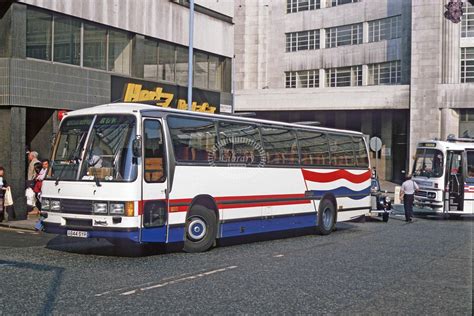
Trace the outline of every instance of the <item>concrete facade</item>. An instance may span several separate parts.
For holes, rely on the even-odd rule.
[[[474,47],[473,38],[461,38],[461,24],[455,24],[444,18],[446,0],[365,0],[329,7],[330,1],[319,1],[321,8],[293,13],[287,13],[287,5],[292,0],[237,0],[235,7],[235,111],[256,111],[258,116],[263,111],[315,113],[315,118],[323,117],[328,111],[357,111],[372,113],[389,110],[407,112],[405,119],[406,131],[399,129],[400,120],[390,120],[388,116],[383,116],[383,126],[375,130],[367,123],[363,123],[357,128],[370,136],[382,137],[387,152],[392,154],[382,159],[386,167],[381,174],[383,179],[395,180],[402,169],[409,170],[417,141],[428,138],[444,138],[449,134],[459,135],[460,112],[473,108],[474,87],[472,83],[460,83],[461,47]],[[325,38],[328,28],[348,25],[362,22],[364,40],[360,43],[332,48],[326,47]],[[401,79],[395,85],[368,85],[368,67],[373,64],[399,60],[401,67]],[[362,65],[362,85],[346,87],[327,87],[327,69]],[[400,15],[401,33],[397,38],[376,41],[368,41],[368,25],[372,21]],[[286,52],[286,33],[314,30],[319,31],[320,49]],[[319,86],[312,88],[285,88],[285,73],[313,69],[319,72]],[[346,121],[337,121],[332,127],[348,128]],[[396,165],[397,155],[403,155],[402,166]],[[394,153],[395,144],[400,144]],[[282,117],[289,118],[285,113]]]

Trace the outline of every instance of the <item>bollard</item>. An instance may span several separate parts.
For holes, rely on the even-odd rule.
[[[394,204],[401,204],[400,198],[400,194],[401,186],[395,186],[394,197]]]

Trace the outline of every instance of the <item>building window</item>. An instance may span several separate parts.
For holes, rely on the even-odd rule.
[[[223,62],[223,58],[218,57],[216,56],[210,55],[209,58],[209,89],[216,90],[221,90],[222,88],[222,82]]]
[[[345,67],[326,69],[326,74],[327,86],[330,87],[358,86],[362,86],[362,65],[357,66]]]
[[[384,40],[388,40],[401,37],[401,16],[397,15],[399,16],[395,16],[378,20],[370,21],[368,22],[369,30],[369,42],[375,42]]]
[[[208,54],[200,52],[195,52],[194,55],[194,73],[193,86],[207,89],[209,84],[209,69]]]
[[[321,0],[287,0],[287,13],[293,13],[303,11],[311,10],[320,9],[320,6]]]
[[[285,86],[287,88],[296,88],[296,72],[285,72],[286,81]]]
[[[307,70],[303,71],[298,71],[297,74],[297,87],[300,88],[312,88],[319,87],[319,70]]]
[[[474,37],[474,6],[467,2],[465,4],[464,11],[465,11],[462,17],[461,32],[461,37]]]
[[[302,71],[291,71],[285,73],[286,77],[286,88],[314,88],[319,87],[319,70],[306,70]]]
[[[335,7],[335,6],[347,4],[360,2],[360,0],[326,0],[327,2],[327,7]]]
[[[297,32],[287,33],[286,36],[286,51],[291,52],[303,50],[314,50],[320,48],[320,34],[319,30],[310,30],[308,31]]]
[[[26,56],[28,57],[40,59],[45,60],[51,60],[52,31],[52,15],[32,10],[27,10],[27,22],[26,45]]]
[[[176,83],[180,85],[184,85],[187,86],[188,84],[188,48],[187,48],[180,46],[176,47],[176,79]]]
[[[158,75],[158,42],[150,39],[145,39],[144,44],[144,78],[149,79],[157,79]]]
[[[74,65],[80,65],[81,28],[81,24],[79,20],[64,16],[55,16],[54,21],[54,61]]]
[[[326,29],[326,47],[329,48],[337,47],[347,45],[354,45],[362,43],[362,23],[355,24],[335,27]]]
[[[163,43],[159,43],[158,67],[158,79],[160,80],[174,82],[175,78],[175,46],[169,44]]]
[[[400,61],[390,61],[392,62],[387,62],[368,65],[368,85],[387,85],[400,84],[401,74],[401,65]]]
[[[83,46],[84,44],[83,51],[84,49],[83,58],[83,66],[105,70],[107,65],[106,63],[107,37],[107,29],[84,23]]]
[[[461,48],[461,82],[464,83],[474,82],[474,47],[468,47],[464,48]]]
[[[109,41],[108,64],[108,70],[111,71],[126,74],[130,74],[131,54],[131,37],[128,33],[116,31],[109,31]]]
[[[459,135],[460,137],[469,138],[473,138],[474,136],[474,109],[463,109],[459,110],[460,117],[459,128]]]

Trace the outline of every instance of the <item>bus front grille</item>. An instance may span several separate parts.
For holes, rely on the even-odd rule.
[[[415,196],[421,197],[425,197],[426,198],[428,194],[428,192],[424,191],[416,191],[415,194]]]
[[[66,219],[66,226],[70,228],[81,227],[92,227],[92,220],[90,219],[68,219],[70,218]]]
[[[63,213],[80,214],[92,214],[93,210],[93,208],[92,201],[88,200],[83,200],[65,199],[61,199],[60,204],[61,202],[61,212]]]

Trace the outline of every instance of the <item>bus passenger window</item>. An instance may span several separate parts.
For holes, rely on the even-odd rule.
[[[286,129],[269,127],[263,126],[261,130],[264,150],[268,153],[268,158],[267,163],[271,165],[294,165],[299,163],[299,158],[298,154],[296,136],[294,130]]]
[[[209,155],[212,155],[216,144],[216,129],[213,121],[205,119],[199,119],[183,117],[178,117],[170,116],[167,120],[172,140],[175,158],[179,162],[198,162],[207,163],[209,159]]]
[[[144,127],[144,133],[143,137],[144,141],[144,175],[145,181],[150,182],[163,182],[165,178],[164,174],[163,147],[163,143],[161,131],[161,125],[158,121],[152,120],[145,120]]]
[[[329,150],[327,138],[325,134],[315,131],[304,131],[298,130],[297,135],[302,157],[301,164],[305,166],[323,166],[329,164]]]
[[[337,166],[343,166],[347,167],[356,165],[355,164],[354,149],[352,145],[352,140],[351,136],[345,135],[339,135],[332,134],[330,137],[330,149],[331,153],[332,165]]]
[[[255,165],[261,163],[265,159],[261,150],[259,130],[257,126],[252,124],[237,123],[225,121],[221,121],[218,126],[219,138],[220,141],[217,154],[218,162],[227,164],[231,163],[232,166],[242,165],[240,166]]]
[[[354,148],[356,156],[356,162],[358,167],[368,167],[369,165],[368,155],[366,145],[363,138],[359,137],[355,137],[353,138],[354,142]]]

